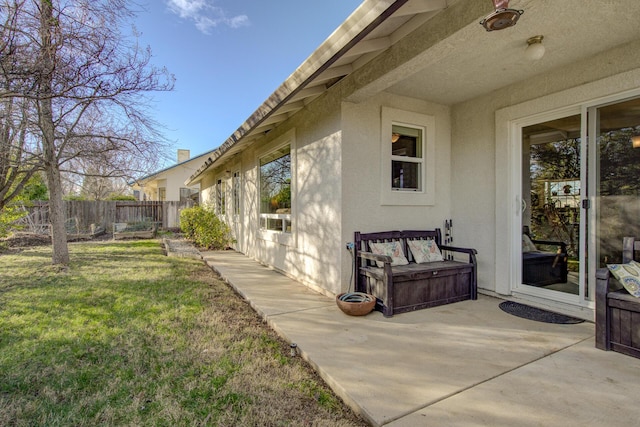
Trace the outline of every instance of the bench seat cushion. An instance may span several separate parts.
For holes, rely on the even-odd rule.
[[[409,263],[403,251],[401,242],[397,241],[393,241],[389,242],[371,242],[369,245],[371,250],[374,254],[390,256],[392,260],[391,264],[392,266],[401,265],[405,265]],[[376,260],[377,267],[383,267],[384,263]]]
[[[407,244],[413,256],[414,261],[419,264],[437,261],[443,261],[444,259],[434,239],[407,239]]]
[[[616,279],[621,283],[630,294],[635,297],[640,297],[640,263],[633,260],[625,264],[608,264],[607,266]]]

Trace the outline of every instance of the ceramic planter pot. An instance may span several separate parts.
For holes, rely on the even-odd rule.
[[[361,316],[370,313],[373,309],[376,302],[376,298],[369,294],[357,292],[351,293],[342,293],[336,296],[336,302],[338,306],[345,314],[353,316]]]

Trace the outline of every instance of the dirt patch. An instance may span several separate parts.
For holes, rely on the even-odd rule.
[[[4,246],[8,248],[18,248],[25,247],[44,246],[51,245],[51,240],[50,236],[32,233],[21,233],[15,233],[8,237],[0,239],[0,246]]]
[[[11,236],[4,238],[0,238],[0,253],[14,251],[23,248],[43,246],[49,246],[52,244],[50,236],[41,234],[25,232],[14,232]],[[88,241],[99,241],[112,240],[112,235],[108,234],[103,234],[94,237],[90,240],[84,239],[76,239],[70,238],[67,242]]]

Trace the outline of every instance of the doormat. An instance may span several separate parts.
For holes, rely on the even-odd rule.
[[[584,322],[584,320],[534,307],[511,301],[505,301],[499,304],[499,306],[504,312],[523,318],[540,322],[560,324],[576,324]]]

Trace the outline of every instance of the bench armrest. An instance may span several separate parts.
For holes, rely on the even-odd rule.
[[[567,251],[566,247],[567,247],[566,243],[559,241],[538,240],[532,240],[534,239],[530,240],[536,245],[540,244],[543,245],[554,246],[558,246],[561,248],[561,252],[565,254],[567,253]]]
[[[385,255],[375,254],[371,252],[362,251],[358,251],[357,255],[358,255],[359,258],[362,258],[371,260],[390,264],[392,261],[391,257]]]
[[[469,255],[469,262],[473,264],[477,264],[476,259],[477,250],[476,249],[468,248],[454,247],[452,246],[440,245],[439,248],[441,251],[445,251],[465,253]]]
[[[365,259],[384,263],[383,269],[384,271],[384,286],[388,291],[389,298],[388,302],[393,305],[393,290],[392,269],[391,265],[392,259],[390,256],[375,254],[371,252],[363,251],[357,251],[357,259]],[[356,291],[362,292],[366,292],[361,281],[361,263],[356,260],[354,264],[356,279]]]

